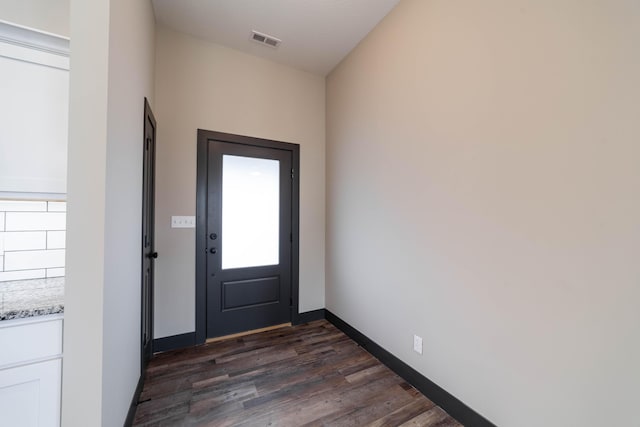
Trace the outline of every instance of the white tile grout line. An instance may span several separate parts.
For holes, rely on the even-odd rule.
[[[5,250],[4,253],[8,253],[8,252],[12,253],[31,252],[53,251],[55,251],[65,250],[67,248],[49,248],[51,249],[46,248],[42,248],[40,249],[15,249]]]
[[[61,266],[56,266],[42,267],[34,268],[20,269],[14,270],[4,271],[5,273],[18,272],[34,271],[50,269],[65,268],[65,264]],[[31,280],[29,279],[24,279],[27,280]]]
[[[32,230],[17,230],[3,231],[6,233],[29,233],[48,232],[55,232],[59,231],[62,232],[66,231],[66,227],[65,229],[59,229],[61,230],[56,229],[42,230],[44,229]]]

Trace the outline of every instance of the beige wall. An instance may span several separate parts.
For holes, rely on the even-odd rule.
[[[324,270],[325,106],[325,86],[323,78],[213,44],[201,41],[165,28],[158,28],[156,60],[156,107],[154,112],[158,122],[156,194],[156,245],[159,256],[156,265],[155,298],[155,337],[163,337],[195,331],[195,229],[170,229],[170,216],[175,215],[195,215],[196,175],[196,140],[198,128],[296,143],[301,145],[300,265],[300,312],[324,308]]]
[[[72,22],[71,39],[70,114],[68,166],[67,267],[66,271],[62,417],[64,426],[123,426],[140,373],[140,258],[143,116],[143,97],[153,97],[154,37],[155,25],[150,1],[107,0],[97,1],[72,0],[71,9]]]
[[[108,85],[109,0],[89,3],[84,0],[71,0],[71,16],[74,24],[71,30],[72,44],[69,107],[69,133],[68,156],[65,304],[62,404],[62,422],[64,426],[100,425],[102,410],[103,323],[104,315],[103,298],[105,262],[105,205]]]
[[[638,421],[640,370],[640,264],[637,259],[640,248],[640,126],[640,85],[636,84],[640,73],[640,3],[631,1],[524,0],[516,1],[405,0],[327,77],[327,308],[475,409],[501,426],[578,426],[633,425]],[[412,353],[412,334],[424,337],[424,355]]]
[[[69,10],[70,0],[0,0],[0,19],[34,29],[68,37],[70,33],[70,27]]]
[[[109,59],[108,126],[106,195],[104,302],[103,410],[102,417],[102,426],[123,426],[140,375],[141,267],[141,255],[144,97],[154,106],[155,28],[155,21],[151,0],[111,0],[110,15]]]

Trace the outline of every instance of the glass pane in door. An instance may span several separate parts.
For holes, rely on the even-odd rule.
[[[253,267],[279,264],[279,172],[280,166],[278,160],[263,159],[229,155],[223,155],[222,176],[222,269]]]

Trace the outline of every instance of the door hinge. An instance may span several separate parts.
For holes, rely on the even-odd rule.
[[[291,178],[294,179],[295,177],[295,173],[293,167],[291,170]]]

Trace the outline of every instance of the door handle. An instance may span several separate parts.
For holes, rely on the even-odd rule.
[[[156,252],[154,252],[147,255],[148,258],[157,259],[158,257],[158,253]]]
[[[216,254],[217,253],[217,249],[214,247],[210,249],[210,253],[212,254]]]

